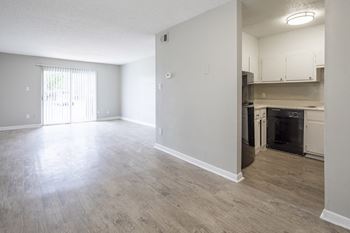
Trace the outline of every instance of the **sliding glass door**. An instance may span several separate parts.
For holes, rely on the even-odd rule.
[[[96,120],[96,73],[91,71],[71,70],[71,83],[72,87],[71,96],[72,99],[71,104],[71,122],[78,122],[91,121]]]
[[[70,122],[70,91],[71,87],[70,78],[70,69],[44,68],[43,73],[43,117],[45,125],[54,124],[64,124]]]
[[[43,121],[44,125],[61,124],[76,122],[96,121],[96,72],[84,70],[59,68],[53,67],[43,67]]]

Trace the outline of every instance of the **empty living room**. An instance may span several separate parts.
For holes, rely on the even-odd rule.
[[[350,98],[350,59],[350,0],[187,0],[0,0],[0,233],[249,233],[350,233],[350,161],[349,150],[350,112],[342,102]]]

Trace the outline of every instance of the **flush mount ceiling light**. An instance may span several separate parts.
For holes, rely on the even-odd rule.
[[[310,22],[314,20],[315,18],[315,13],[310,11],[305,11],[307,12],[302,12],[296,13],[288,17],[287,18],[287,24],[292,26],[305,24]]]

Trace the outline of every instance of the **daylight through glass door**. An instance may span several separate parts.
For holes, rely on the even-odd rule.
[[[44,125],[61,124],[76,122],[96,121],[96,72],[85,70],[71,69],[52,67],[43,67],[43,121]]]

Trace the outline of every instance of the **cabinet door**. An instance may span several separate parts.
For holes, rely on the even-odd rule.
[[[311,81],[316,79],[315,74],[316,70],[315,63],[315,56],[313,53],[309,52],[302,52],[293,54],[287,56],[286,63],[286,81],[304,81],[309,80]]]
[[[259,150],[261,146],[260,130],[261,119],[260,121],[260,119],[256,119],[255,122],[254,128],[255,132],[254,131],[255,137],[255,146],[256,150]]]
[[[305,147],[306,153],[314,154],[319,155],[323,155],[324,153],[324,124],[323,122],[309,121],[306,124],[305,140],[306,144]]]
[[[259,59],[256,57],[250,57],[249,61],[250,63],[250,73],[251,71],[254,75],[254,82],[259,82],[261,81],[259,73]]]
[[[250,59],[248,54],[242,52],[242,71],[245,71],[250,72]]]
[[[261,147],[266,148],[267,142],[267,122],[266,117],[264,118],[262,118],[261,123]]]
[[[285,58],[281,57],[276,57],[272,58],[263,58],[261,64],[261,74],[262,82],[281,82],[284,80],[285,74]]]
[[[324,66],[325,66],[325,51],[323,50],[319,50],[321,51],[317,51],[316,56],[316,65],[321,67]]]

